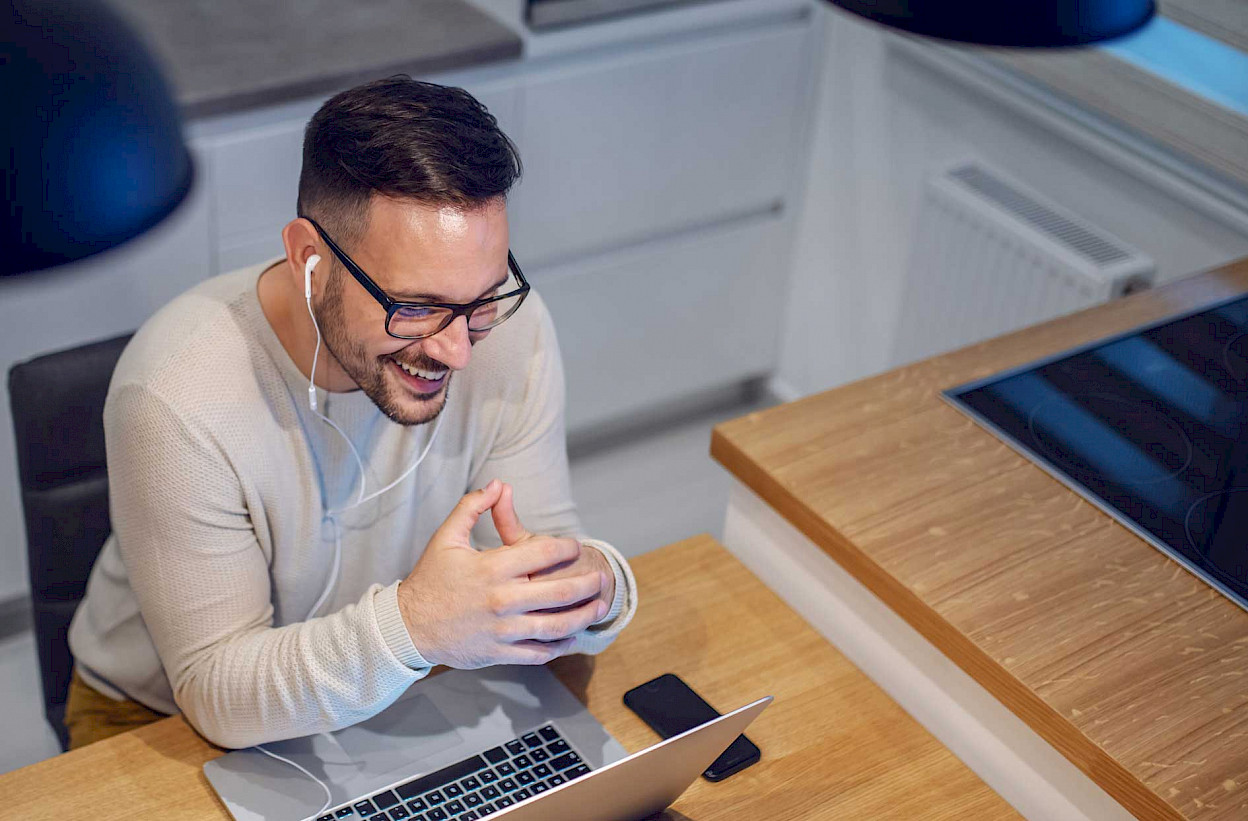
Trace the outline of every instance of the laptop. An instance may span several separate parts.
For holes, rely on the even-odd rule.
[[[339,731],[266,744],[264,748],[295,763],[324,783],[324,788],[296,768],[252,748],[234,751],[203,765],[206,776],[236,821],[282,820],[303,821],[462,821],[501,818],[511,821],[621,821],[644,818],[668,807],[773,700],[770,695],[631,756],[544,666],[500,666],[471,671],[452,670],[420,681],[387,709],[365,721]]]

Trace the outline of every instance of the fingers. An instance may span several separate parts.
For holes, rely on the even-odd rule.
[[[552,642],[571,637],[587,628],[605,615],[607,608],[606,604],[594,599],[580,606],[557,613],[530,613],[511,617],[505,620],[500,637],[504,641],[517,642],[530,639],[546,642]]]
[[[497,502],[502,491],[503,483],[495,479],[483,488],[466,494],[456,505],[438,530],[438,538],[431,540],[431,544],[450,544],[470,546],[470,534],[480,516],[493,507]]]
[[[500,549],[489,553],[504,578],[522,578],[541,571],[574,561],[580,557],[582,548],[579,542],[574,539],[547,537],[549,538],[532,539],[517,545]]]
[[[541,665],[566,654],[572,649],[574,642],[573,637],[551,642],[545,642],[530,640],[519,641],[512,645],[508,653],[508,657],[499,663],[535,665]]]
[[[530,535],[520,522],[514,508],[514,488],[510,485],[503,482],[499,499],[492,509],[492,516],[495,527],[504,544],[512,545],[524,540]]]
[[[493,612],[499,616],[515,615],[535,611],[566,607],[599,596],[605,585],[603,576],[600,572],[594,571],[585,574],[547,581],[535,581],[511,584],[494,593]]]

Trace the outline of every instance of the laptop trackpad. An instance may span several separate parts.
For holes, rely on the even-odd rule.
[[[374,775],[382,774],[401,767],[411,771],[415,761],[440,752],[461,743],[462,739],[459,733],[427,696],[417,694],[400,700],[376,716],[334,733],[334,739],[358,767],[358,772]]]

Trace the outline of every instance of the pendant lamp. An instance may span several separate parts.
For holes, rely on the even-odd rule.
[[[153,58],[129,26],[102,2],[92,0],[11,0],[8,10],[0,11],[0,98],[5,103],[0,125],[0,178],[6,198],[0,209],[0,276],[45,269],[110,249],[149,229],[170,213],[186,196],[193,178],[192,162],[182,136],[179,112]]]
[[[1065,47],[1089,44],[1125,35],[1143,26],[1155,13],[1154,0],[829,0],[832,4],[882,24],[909,32],[949,40],[985,45],[1023,47]]]

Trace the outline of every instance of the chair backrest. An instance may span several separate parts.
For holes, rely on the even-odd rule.
[[[40,357],[13,366],[8,373],[10,404],[15,430],[22,500],[26,525],[32,605],[47,720],[66,748],[67,734],[62,720],[72,664],[66,635],[72,615],[83,596],[91,568],[110,531],[103,422],[103,408],[111,376],[121,352],[131,337],[127,335]]]

